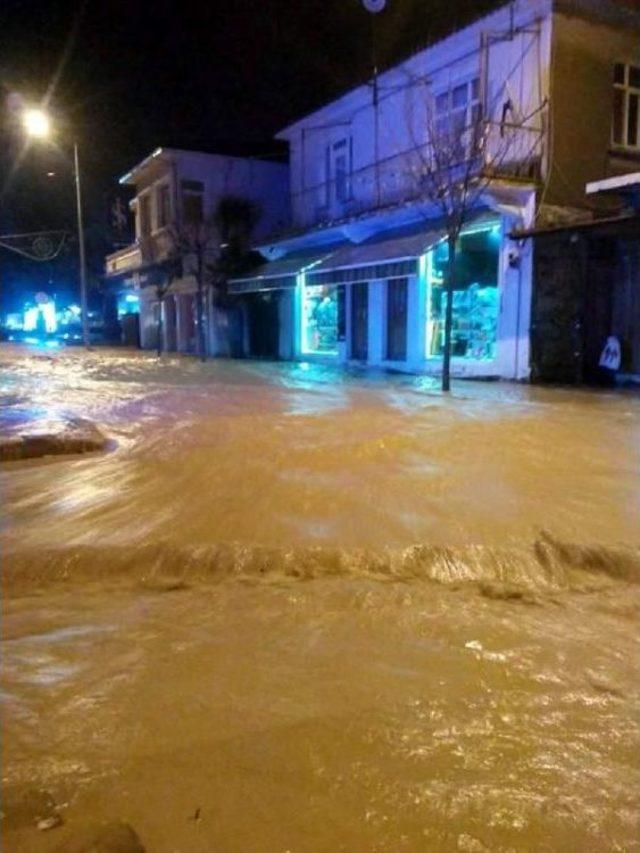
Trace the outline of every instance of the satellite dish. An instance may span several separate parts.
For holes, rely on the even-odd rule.
[[[368,12],[372,14],[376,14],[380,12],[385,8],[386,4],[386,0],[362,0],[363,6]]]

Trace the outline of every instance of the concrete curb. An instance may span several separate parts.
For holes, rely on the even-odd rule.
[[[66,426],[59,433],[29,433],[0,438],[0,462],[6,462],[38,458],[53,455],[67,455],[101,451],[107,447],[108,439],[95,425],[88,421],[79,418],[68,421]]]

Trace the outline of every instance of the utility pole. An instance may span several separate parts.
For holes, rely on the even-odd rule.
[[[80,175],[78,145],[74,140],[73,151],[74,149],[74,173],[76,193],[77,217],[77,225],[79,252],[79,263],[80,285],[82,329],[83,341],[84,345],[88,350],[90,347],[88,313],[86,261],[82,205],[81,184]]]
[[[371,63],[372,67],[372,100],[374,116],[374,175],[376,202],[378,207],[381,199],[380,184],[379,143],[379,99],[378,76],[378,67],[376,45],[376,28],[375,19],[376,15],[384,10],[387,0],[362,0],[364,7],[370,14]]]
[[[83,342],[86,348],[89,349],[89,334],[86,261],[83,220],[79,157],[77,141],[74,141],[73,147],[74,161],[74,172],[76,195],[78,243],[79,247],[79,265],[81,300],[81,313],[83,337]],[[27,135],[30,137],[46,139],[50,134],[50,119],[44,110],[34,108],[24,111],[23,122]]]

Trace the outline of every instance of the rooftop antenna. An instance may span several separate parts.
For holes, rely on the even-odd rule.
[[[386,6],[386,0],[361,0],[366,11],[370,13],[371,29],[370,28],[371,54],[372,78],[374,105],[377,105],[378,95],[378,87],[377,82],[378,72],[376,42],[376,28],[375,21],[376,15],[383,11]]]
[[[386,6],[386,0],[361,0],[365,9],[370,15],[371,26],[370,30],[372,77],[372,97],[374,112],[374,148],[376,197],[378,205],[380,201],[379,158],[379,149],[378,145],[379,131],[379,126],[378,103],[379,98],[378,83],[378,69],[376,45],[376,26],[375,21],[378,14],[383,11]]]

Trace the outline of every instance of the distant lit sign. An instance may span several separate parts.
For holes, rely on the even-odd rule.
[[[31,331],[42,330],[47,333],[54,333],[57,329],[57,322],[55,304],[46,294],[36,294],[36,300],[40,303],[35,306],[25,308],[24,313],[23,327],[24,331]],[[45,295],[46,302],[37,299]]]

